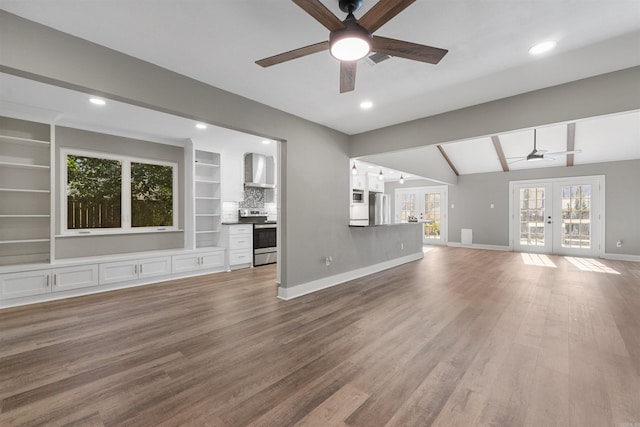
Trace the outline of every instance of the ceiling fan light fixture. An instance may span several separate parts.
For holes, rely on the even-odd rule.
[[[543,154],[533,153],[529,153],[531,154],[527,155],[526,159],[528,162],[532,162],[539,161],[543,160]]]
[[[341,61],[355,61],[363,58],[367,56],[371,49],[370,36],[369,32],[357,23],[354,16],[350,13],[344,23],[345,27],[331,32],[330,37],[330,52],[333,57]]]

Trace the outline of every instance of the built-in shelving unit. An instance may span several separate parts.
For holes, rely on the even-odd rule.
[[[220,241],[221,211],[220,170],[220,154],[201,150],[195,150],[195,162],[194,166],[195,186],[195,210],[194,214],[195,218],[195,248],[217,247]]]
[[[50,181],[51,163],[51,125],[4,117],[0,117],[0,196],[3,200],[0,204],[0,265],[8,265],[38,262],[48,262],[51,256],[50,249],[51,195]]]

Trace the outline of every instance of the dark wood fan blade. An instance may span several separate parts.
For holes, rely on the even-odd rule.
[[[344,28],[344,25],[340,19],[336,16],[318,0],[291,0],[297,5],[329,30],[332,31],[339,29]]]
[[[355,82],[357,66],[357,61],[340,61],[340,93],[343,93],[355,90]]]
[[[358,20],[359,24],[371,33],[375,31],[405,9],[407,7],[412,4],[416,0],[379,0],[369,11]]]
[[[293,50],[280,54],[266,58],[256,61],[256,65],[257,64],[263,67],[267,67],[301,57],[329,49],[329,42],[327,41],[318,43]]]
[[[447,54],[448,50],[399,40],[373,36],[372,39],[372,51],[398,57],[434,64],[436,64]]]

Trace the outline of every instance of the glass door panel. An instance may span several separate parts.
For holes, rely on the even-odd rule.
[[[524,184],[522,185],[518,184],[514,189],[516,199],[515,204],[516,209],[514,215],[517,218],[515,234],[515,249],[524,252],[551,252],[552,248],[551,239],[551,213],[550,202],[552,190],[550,184],[528,185]]]
[[[424,216],[425,223],[424,224],[424,234],[423,239],[425,243],[432,241],[440,241],[441,239],[441,194],[439,193],[425,193],[424,196],[425,211]]]

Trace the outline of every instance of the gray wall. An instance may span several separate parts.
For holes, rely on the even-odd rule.
[[[60,149],[65,148],[75,148],[99,152],[112,153],[148,159],[174,162],[178,164],[179,212],[184,212],[184,148],[116,136],[65,127],[56,127],[56,171],[60,171]],[[170,233],[136,234],[132,235],[86,236],[56,238],[56,258],[60,259],[87,256],[93,256],[164,249],[184,248],[184,232],[172,232]],[[60,234],[62,218],[60,214],[62,209],[60,197],[56,197],[55,215],[56,221],[56,234]],[[57,195],[63,194],[64,190],[61,186],[60,173],[56,173],[56,181]],[[178,217],[178,225],[179,229],[184,229],[184,219],[181,213]]]
[[[527,170],[464,175],[459,177],[458,185],[448,185],[448,238],[450,242],[461,243],[461,228],[469,228],[473,230],[473,243],[484,245],[509,246],[509,181],[599,175],[605,175],[605,213],[606,217],[605,236],[605,252],[611,254],[640,255],[640,191],[636,188],[640,180],[640,160],[625,161]],[[392,204],[392,212],[395,212],[395,188],[427,187],[440,184],[427,180],[412,180],[402,185],[396,182],[385,183],[385,192],[391,196]],[[624,240],[622,249],[615,246],[618,240]],[[489,207],[493,202],[494,208]],[[456,208],[450,209],[451,204]]]
[[[460,176],[456,186],[449,186],[449,205],[456,204],[454,209],[449,208],[449,242],[461,242],[461,228],[473,228],[473,243],[478,244],[509,246],[509,181],[548,178],[556,178],[576,176],[605,175],[605,192],[606,232],[605,253],[640,255],[640,192],[637,187],[640,182],[640,159],[627,161],[579,165],[572,167],[560,167],[467,175]],[[624,240],[623,248],[616,248],[616,240]],[[494,203],[494,209],[490,208],[490,203]]]

